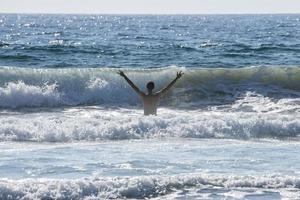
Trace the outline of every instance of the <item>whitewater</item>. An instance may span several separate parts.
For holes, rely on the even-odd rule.
[[[107,199],[257,199],[300,199],[300,76],[299,55],[300,15],[152,15],[130,15],[126,16],[102,15],[38,15],[0,14],[0,199],[6,200],[57,199],[82,199],[86,200]],[[175,78],[177,72],[181,71],[185,74],[160,101],[157,116],[144,116],[141,99],[117,73],[121,69],[142,91],[146,92],[146,82],[155,81],[155,91],[159,90]]]
[[[238,69],[211,69],[203,68],[191,69],[172,66],[167,68],[153,69],[123,69],[141,89],[145,90],[144,83],[150,80],[156,81],[158,89],[170,81],[180,69],[184,71],[184,77],[161,101],[157,116],[144,116],[140,100],[132,90],[117,74],[118,69],[111,68],[93,69],[29,69],[10,67],[2,67],[0,71],[1,82],[0,93],[1,100],[0,129],[1,150],[2,154],[0,175],[5,178],[0,181],[1,199],[38,199],[43,198],[66,199],[164,198],[168,199],[179,198],[221,199],[226,198],[240,199],[249,198],[300,198],[299,160],[300,108],[299,67],[253,67]]]

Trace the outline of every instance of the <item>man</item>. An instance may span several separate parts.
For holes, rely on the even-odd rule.
[[[153,93],[153,90],[155,86],[154,82],[148,82],[146,86],[148,91],[148,93],[146,94],[140,90],[139,89],[125,74],[124,72],[120,70],[118,73],[121,76],[125,79],[130,86],[134,89],[136,93],[138,93],[141,98],[143,102],[144,111],[144,115],[157,115],[157,105],[161,96],[167,92],[183,74],[182,71],[178,72],[176,78],[171,82],[164,88],[157,92]]]

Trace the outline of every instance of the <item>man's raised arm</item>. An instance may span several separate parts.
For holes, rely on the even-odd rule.
[[[184,73],[181,72],[183,71],[178,71],[180,72],[177,72],[176,78],[171,82],[164,88],[156,93],[160,95],[161,95],[167,92],[176,82],[180,77],[181,79],[181,77]]]
[[[137,93],[140,95],[141,95],[145,94],[141,91],[139,89],[125,74],[123,71],[119,70],[119,72],[117,72],[118,74],[124,78],[127,82],[135,91]]]

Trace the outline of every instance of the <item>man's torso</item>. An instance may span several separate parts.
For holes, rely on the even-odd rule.
[[[157,94],[153,94],[149,95],[144,95],[141,97],[143,101],[144,111],[144,115],[156,115],[157,113],[157,106],[159,102],[160,96]]]

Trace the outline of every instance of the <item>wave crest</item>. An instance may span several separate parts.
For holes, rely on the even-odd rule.
[[[169,106],[195,105],[212,104],[223,104],[232,103],[244,96],[248,91],[252,92],[276,99],[287,98],[299,98],[300,94],[300,67],[258,67],[235,69],[208,69],[204,68],[190,69],[174,67],[155,69],[148,70],[142,69],[124,69],[128,75],[142,90],[146,91],[145,84],[149,81],[154,81],[158,91],[172,80],[178,70],[182,70],[186,73],[181,80],[173,87],[171,92],[162,99],[162,104]],[[48,107],[78,105],[93,105],[97,104],[106,105],[136,105],[139,101],[137,96],[121,77],[116,74],[117,69],[108,68],[96,69],[30,69],[6,67],[1,67],[0,72],[0,107],[5,108],[30,107],[39,107],[43,106]]]
[[[260,188],[265,190],[270,189],[293,189],[291,188],[300,189],[300,179],[290,176],[271,175],[265,176],[248,176],[208,174],[193,174],[189,175],[165,176],[130,177],[105,178],[99,177],[72,180],[33,179],[19,180],[0,180],[0,197],[4,199],[82,199],[90,197],[90,198],[97,199],[137,198],[137,199],[163,196],[172,193],[186,189],[194,188],[198,186],[198,191],[205,190],[210,186],[219,187],[221,193],[226,193],[225,187],[229,191],[239,188],[240,191],[244,188]],[[296,190],[294,195],[298,194]],[[283,191],[283,197],[285,194]]]
[[[56,89],[58,85],[54,84],[45,84],[42,86],[27,85],[22,81],[20,81],[16,83],[12,82],[7,83],[5,86],[0,88],[0,103],[1,107],[8,107],[13,108],[27,106],[31,106],[29,107],[36,106],[53,106],[61,104],[61,99],[60,95]]]

